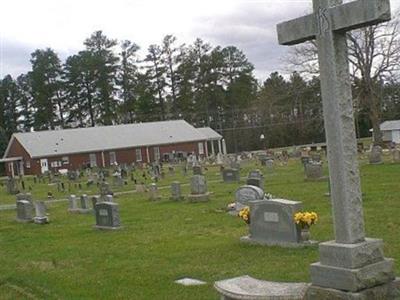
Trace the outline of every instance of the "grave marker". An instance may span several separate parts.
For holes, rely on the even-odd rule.
[[[386,294],[380,298],[388,298],[394,277],[393,268],[393,261],[381,258],[377,261],[373,260],[373,247],[382,251],[382,247],[376,247],[374,240],[365,239],[364,222],[358,162],[350,77],[349,73],[346,35],[347,31],[381,23],[390,20],[390,0],[360,0],[342,4],[343,0],[313,0],[314,13],[310,15],[283,23],[277,25],[279,44],[288,45],[293,45],[313,39],[317,41],[324,119],[328,153],[335,238],[335,242],[321,243],[320,248],[321,261],[311,265],[311,271],[312,285],[309,291],[308,299],[339,298],[345,290],[347,299],[358,299],[362,292],[364,296],[373,292],[375,287],[379,285],[386,285]],[[366,259],[355,268],[351,263],[343,267],[342,261],[352,261],[360,256]],[[325,256],[338,257],[339,254],[342,259],[327,263]]]
[[[95,213],[96,223],[95,228],[99,229],[110,230],[117,230],[121,228],[120,218],[119,213],[119,208],[118,204],[109,202],[100,202],[102,203],[97,203],[95,207]]]

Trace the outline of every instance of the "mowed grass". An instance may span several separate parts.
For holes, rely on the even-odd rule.
[[[0,211],[0,299],[220,299],[212,286],[214,281],[247,274],[257,278],[276,281],[309,281],[309,264],[318,260],[318,248],[292,249],[246,245],[239,242],[240,237],[247,234],[247,226],[238,218],[228,215],[225,211],[226,205],[234,200],[234,192],[240,184],[227,184],[215,181],[218,177],[218,168],[210,168],[207,174],[209,181],[209,189],[213,194],[210,202],[195,204],[169,201],[169,189],[161,189],[162,201],[150,202],[146,194],[130,194],[119,196],[116,200],[120,205],[122,230],[110,232],[93,230],[94,216],[67,213],[67,202],[49,204],[51,223],[43,226],[32,224],[19,224],[14,221],[16,211]],[[400,217],[400,186],[399,182],[400,164],[392,164],[387,161],[384,165],[370,166],[361,160],[362,187],[364,195],[364,207],[367,236],[383,238],[385,242],[385,255],[396,259],[396,273],[400,274]],[[327,182],[305,182],[302,167],[298,160],[292,160],[288,166],[277,166],[272,174],[264,170],[266,191],[277,197],[303,201],[304,209],[316,211],[320,216],[320,221],[311,231],[313,240],[325,241],[333,239],[330,199],[324,195],[328,189]],[[177,278],[190,277],[206,281],[208,285],[187,287],[173,283]],[[240,174],[245,178],[249,170],[260,166],[246,165]],[[189,176],[185,179],[177,173],[174,178],[188,183]],[[184,193],[188,194],[189,186],[183,186]]]

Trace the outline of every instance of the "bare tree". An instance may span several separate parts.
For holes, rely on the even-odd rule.
[[[374,132],[374,144],[382,144],[382,134],[380,129],[381,115],[382,91],[381,93],[383,83],[387,81],[399,71],[400,61],[400,42],[399,19],[399,13],[396,13],[392,21],[387,23],[377,25],[353,31],[348,34],[349,60],[351,73],[354,86],[354,92],[355,103],[366,110]],[[288,67],[291,71],[296,70],[301,73],[307,75],[315,75],[319,73],[318,66],[316,43],[313,41],[290,49],[286,60]]]

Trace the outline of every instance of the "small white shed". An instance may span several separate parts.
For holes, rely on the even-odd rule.
[[[383,122],[380,126],[381,132],[382,130],[383,140],[385,142],[395,142],[396,144],[400,144],[400,120],[390,120],[392,121],[387,121]]]

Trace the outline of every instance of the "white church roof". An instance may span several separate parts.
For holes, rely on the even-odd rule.
[[[75,153],[83,153],[130,148],[145,146],[150,146],[191,142],[200,141],[204,141],[208,138],[194,127],[183,120],[175,120],[171,121],[153,122],[121,125],[57,130],[49,131],[41,131],[25,133],[15,133],[11,140],[4,156],[7,157],[10,146],[14,138],[18,140],[30,155],[32,157],[43,157],[63,155]]]

